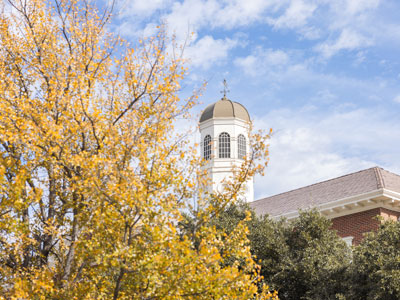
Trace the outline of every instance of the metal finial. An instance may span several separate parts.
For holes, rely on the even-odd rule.
[[[226,98],[226,94],[231,91],[228,89],[228,85],[226,79],[224,79],[223,82],[224,87],[223,91],[220,92],[223,93],[223,98]]]

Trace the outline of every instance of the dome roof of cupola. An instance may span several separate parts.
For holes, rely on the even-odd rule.
[[[243,120],[250,123],[250,118],[249,114],[247,110],[244,106],[239,103],[231,101],[224,96],[223,98],[215,103],[210,105],[205,109],[201,115],[199,123],[201,123],[210,119],[220,118],[224,119],[225,118],[235,118]]]

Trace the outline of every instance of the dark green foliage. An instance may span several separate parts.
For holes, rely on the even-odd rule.
[[[351,299],[374,299],[391,300],[400,299],[400,223],[392,221],[383,222],[378,231],[369,233],[358,246],[354,249],[353,258],[353,271],[351,275],[352,279]]]
[[[280,299],[340,299],[355,300],[374,299],[391,300],[400,299],[400,222],[387,221],[382,223],[378,231],[369,233],[360,245],[349,248],[337,235],[335,231],[331,230],[331,222],[316,211],[302,211],[299,217],[290,221],[280,220],[276,221],[267,216],[258,217],[252,212],[252,220],[248,222],[250,244],[252,252],[261,266],[263,281],[273,289],[278,290]],[[248,205],[242,203],[237,205],[231,205],[214,218],[211,225],[230,233],[239,222],[245,218],[247,211],[251,211]],[[188,218],[181,230],[194,231],[195,227],[192,218]]]
[[[290,222],[280,221],[274,221],[267,217],[254,220],[250,230],[250,237],[253,252],[261,261],[263,277],[266,283],[270,284],[272,288],[278,290],[280,299],[337,299],[343,293],[346,271],[351,261],[350,250],[334,231],[330,230],[331,222],[315,211],[302,212],[298,218]]]
[[[283,235],[284,243],[287,248],[285,255],[278,264],[279,271],[269,277],[265,276],[265,280],[269,280],[280,290],[280,299],[337,299],[343,292],[346,272],[351,260],[351,255],[350,250],[342,240],[338,237],[334,231],[330,230],[331,222],[322,216],[316,211],[310,211],[308,212],[301,212],[299,217],[283,226]]]
[[[300,217],[291,222],[285,222],[285,220],[275,221],[268,217],[258,218],[253,212],[253,219],[248,223],[250,240],[252,252],[257,258],[261,266],[261,273],[264,278],[264,282],[279,291],[279,299],[337,299],[343,291],[346,273],[351,260],[350,250],[334,231],[330,230],[331,222],[315,211],[301,212]],[[245,217],[245,211],[249,209],[244,203],[237,206],[229,206],[215,221],[215,225],[225,229],[229,232],[241,220]]]

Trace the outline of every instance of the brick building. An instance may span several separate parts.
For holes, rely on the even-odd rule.
[[[378,167],[372,168],[353,173],[269,197],[249,203],[258,215],[268,214],[274,218],[284,217],[288,219],[297,217],[300,210],[315,208],[328,218],[332,220],[333,227],[344,240],[349,243],[355,244],[359,243],[362,238],[364,233],[377,229],[380,223],[375,216],[381,216],[385,219],[389,219],[397,220],[400,216],[400,175],[395,174]]]
[[[338,234],[349,243],[357,244],[362,238],[364,233],[378,228],[379,222],[375,217],[380,216],[397,220],[400,216],[400,176],[377,167],[364,170],[266,198],[254,201],[254,191],[252,177],[244,186],[243,194],[245,199],[255,210],[258,215],[268,214],[274,218],[284,217],[288,219],[297,217],[300,209],[316,208],[333,222],[333,229],[337,230]],[[232,168],[241,164],[244,158],[249,155],[248,133],[250,126],[250,116],[246,108],[239,103],[226,99],[227,86],[224,80],[224,95],[222,99],[210,105],[203,111],[199,120],[199,125],[201,137],[201,153],[206,163],[204,166],[209,173],[211,179],[210,190],[221,191],[224,187],[224,179],[232,177]]]

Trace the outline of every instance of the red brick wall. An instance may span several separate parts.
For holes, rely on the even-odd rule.
[[[397,221],[400,216],[400,212],[394,211],[384,208],[380,208],[381,212],[380,215],[385,219],[391,219]]]
[[[364,233],[375,230],[379,227],[379,221],[374,218],[379,215],[386,219],[391,219],[396,220],[400,215],[400,213],[383,208],[377,208],[336,218],[332,219],[332,229],[336,230],[340,237],[346,237],[350,236],[354,237],[353,241],[353,245],[357,245],[362,239]]]

